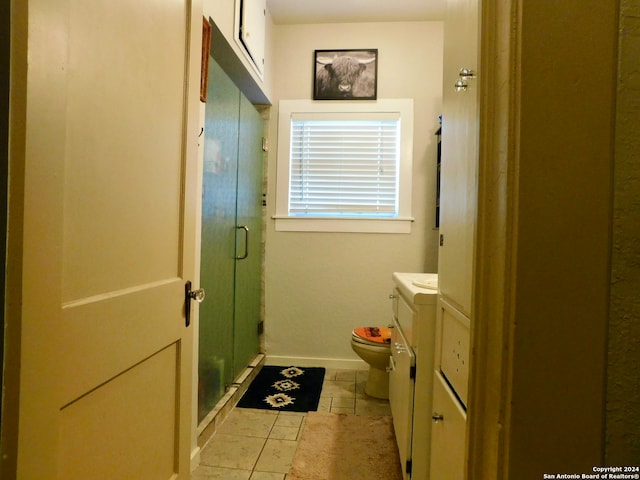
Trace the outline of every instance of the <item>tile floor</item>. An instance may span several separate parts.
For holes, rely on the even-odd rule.
[[[201,453],[200,465],[192,474],[191,480],[285,480],[299,440],[306,414],[300,413],[234,408]],[[368,396],[364,393],[367,370],[335,370],[327,369],[318,410],[328,412],[364,415],[391,415],[389,401],[376,399]]]

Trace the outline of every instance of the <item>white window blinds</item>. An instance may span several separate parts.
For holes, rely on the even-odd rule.
[[[400,116],[392,113],[378,113],[362,119],[349,115],[332,114],[326,117],[317,114],[310,118],[304,115],[292,115],[291,120],[290,168],[289,191],[289,216],[392,218],[398,216],[398,197]]]

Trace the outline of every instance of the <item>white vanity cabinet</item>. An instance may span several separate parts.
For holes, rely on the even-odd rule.
[[[394,290],[391,296],[393,312],[389,388],[389,397],[404,479],[425,480],[429,479],[429,469],[433,384],[435,327],[437,292],[437,274],[393,273]]]

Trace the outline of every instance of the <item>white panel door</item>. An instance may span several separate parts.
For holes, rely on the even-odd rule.
[[[184,309],[185,281],[193,279],[195,230],[194,217],[201,16],[190,0],[33,0],[28,2],[28,70],[25,108],[25,135],[23,283],[18,479],[150,479],[190,478],[192,327],[186,327]]]
[[[478,79],[463,79],[459,73],[463,67],[478,72],[478,0],[448,0],[444,38],[444,85],[443,98],[440,232],[441,244],[439,251],[439,287],[443,296],[468,316],[471,308],[474,243],[477,193],[478,123]],[[466,90],[455,91],[454,84],[458,81],[466,81]]]

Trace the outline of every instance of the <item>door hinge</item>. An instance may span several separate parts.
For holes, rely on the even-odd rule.
[[[410,379],[415,379],[416,375],[416,366],[411,366],[409,371],[410,375]]]
[[[262,141],[262,148],[263,152],[268,152],[269,150],[269,143],[267,138],[263,136]]]
[[[259,321],[257,327],[258,335],[260,335],[264,333],[264,321]]]
[[[444,246],[444,236],[445,235],[441,234],[439,236],[439,244],[440,246]]]
[[[405,469],[406,473],[410,475],[412,472],[412,460],[407,460]]]

